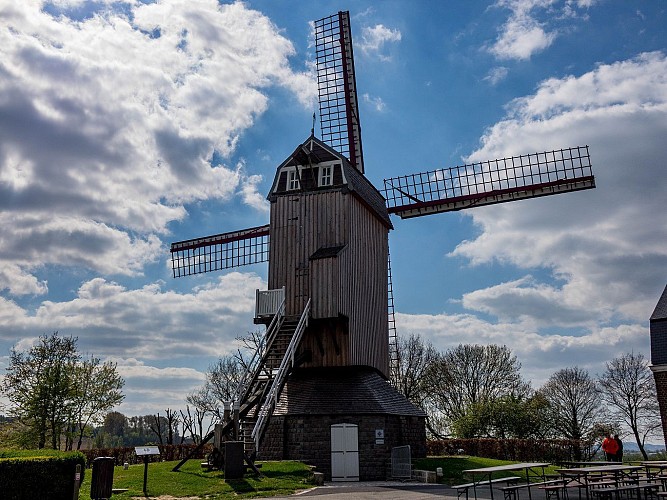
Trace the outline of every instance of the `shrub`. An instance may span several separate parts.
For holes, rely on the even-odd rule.
[[[3,499],[10,500],[17,500],[37,498],[41,500],[71,500],[74,492],[74,482],[77,463],[81,466],[82,481],[85,467],[85,456],[79,452],[55,453],[44,453],[40,451],[29,452],[2,452],[0,460],[0,489]],[[29,456],[30,452],[34,456]]]

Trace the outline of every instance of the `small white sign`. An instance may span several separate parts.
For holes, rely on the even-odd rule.
[[[384,429],[376,429],[375,432],[375,444],[380,445],[384,445]]]
[[[145,447],[135,447],[135,452],[137,456],[152,455],[158,455],[160,454],[159,447],[155,446],[147,446]]]

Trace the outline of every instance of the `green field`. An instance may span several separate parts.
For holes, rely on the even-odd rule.
[[[293,493],[298,490],[311,487],[307,482],[311,474],[309,466],[299,462],[264,462],[261,470],[263,477],[257,477],[253,474],[247,474],[243,479],[226,482],[221,471],[204,472],[197,460],[190,460],[177,472],[171,472],[177,462],[166,462],[152,463],[148,464],[147,493],[150,497],[169,495],[176,497],[200,497],[209,499],[254,498],[265,496],[284,495]],[[126,488],[130,490],[121,494],[114,494],[113,498],[119,499],[143,496],[144,464],[130,466],[127,471],[122,467],[114,467],[113,488]],[[80,500],[90,500],[91,472],[88,468],[80,492]]]

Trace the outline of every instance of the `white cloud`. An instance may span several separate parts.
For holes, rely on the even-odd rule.
[[[375,56],[382,60],[386,60],[390,59],[388,55],[383,54],[383,50],[387,44],[401,41],[402,36],[400,30],[388,28],[381,24],[370,27],[365,27],[362,29],[361,40],[356,44],[364,54]]]
[[[559,21],[568,19],[570,24],[574,18],[588,19],[587,11],[581,14],[581,10],[589,8],[596,4],[598,0],[566,0],[562,3],[557,0],[497,0],[493,6],[509,9],[511,14],[500,29],[498,36],[493,44],[487,49],[500,60],[516,59],[521,60],[526,60],[550,47],[561,33],[559,29],[553,26]]]
[[[399,332],[415,332],[430,340],[439,352],[463,344],[489,344],[506,345],[522,364],[522,376],[531,381],[534,388],[540,387],[552,373],[566,366],[577,366],[590,371],[593,376],[604,369],[604,364],[613,357],[626,352],[637,351],[647,352],[649,347],[648,328],[644,325],[620,325],[616,327],[596,327],[590,330],[583,329],[577,334],[538,333],[530,324],[518,323],[488,322],[470,314],[448,315],[418,315],[396,314],[396,321]]]
[[[369,103],[376,111],[381,112],[385,111],[386,107],[386,104],[381,97],[373,97],[368,94],[364,92],[363,97],[364,102]]]
[[[484,79],[484,80],[489,82],[491,85],[495,85],[499,83],[504,80],[507,76],[509,71],[507,67],[500,66],[492,68]]]
[[[515,12],[504,25],[501,32],[496,41],[490,50],[498,59],[514,59],[525,60],[530,58],[534,53],[543,51],[553,43],[556,37],[556,32],[547,32],[541,24],[527,13],[519,12]]]
[[[127,352],[142,360],[169,359],[185,357],[217,356],[234,349],[236,337],[247,333],[254,309],[255,290],[267,288],[265,284],[257,275],[232,272],[196,288],[189,293],[177,293],[173,291],[163,291],[159,283],[147,285],[139,289],[131,290],[102,278],[96,278],[82,284],[73,300],[60,302],[44,301],[32,316],[11,301],[0,300],[0,339],[11,342],[21,337],[57,330],[64,334],[79,337],[80,350],[102,357],[123,357]]]
[[[601,66],[587,74],[545,81],[534,95],[515,100],[508,107],[508,118],[491,127],[484,136],[482,147],[470,157],[471,161],[503,157],[510,153],[548,150],[564,146],[589,144],[597,189],[531,201],[530,209],[522,202],[478,209],[470,214],[482,232],[477,238],[461,243],[453,253],[477,264],[494,261],[507,262],[526,269],[546,267],[564,283],[559,289],[521,280],[474,292],[464,299],[471,308],[500,316],[517,311],[514,320],[531,313],[544,322],[544,314],[552,314],[566,324],[579,321],[582,326],[592,319],[599,321],[646,321],[665,280],[667,265],[667,221],[664,217],[664,194],[667,190],[667,180],[662,173],[663,142],[667,131],[667,56],[655,52],[641,55],[634,59]]]
[[[87,5],[92,15],[78,20],[45,12],[40,1],[5,4],[1,9],[5,29],[0,32],[0,112],[4,117],[0,125],[0,225],[4,234],[0,242],[0,288],[15,294],[43,293],[47,287],[31,274],[37,266],[50,264],[85,266],[100,273],[139,274],[147,263],[155,262],[162,249],[157,235],[166,233],[168,223],[185,218],[184,203],[207,199],[229,200],[237,196],[251,206],[266,210],[257,192],[258,176],[241,174],[237,169],[209,163],[215,150],[225,159],[233,151],[240,135],[268,108],[267,90],[273,86],[284,87],[303,103],[310,103],[316,90],[310,74],[291,71],[288,58],[294,54],[294,48],[269,19],[240,2],[222,5],[214,0],[177,0],[166,3],[127,3],[123,11],[107,1]],[[72,0],[50,4],[65,11],[83,5]]]

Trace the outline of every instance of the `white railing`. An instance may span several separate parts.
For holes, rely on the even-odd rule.
[[[284,355],[277,373],[273,380],[270,390],[258,414],[257,421],[251,435],[255,442],[255,449],[259,451],[259,441],[278,400],[283,383],[290,369],[294,364],[296,352],[303,334],[308,324],[308,319],[310,311],[311,300],[309,299],[300,318],[294,333]]]
[[[285,303],[284,296],[284,287],[283,290],[283,299],[278,306],[270,324],[267,328],[266,332],[249,363],[245,373],[237,386],[235,398],[236,401],[241,401],[247,391],[249,386],[256,377],[256,372],[262,368],[261,363],[266,351],[270,347],[273,340],[283,324],[284,318]]]
[[[264,291],[256,290],[256,303],[255,318],[274,316],[285,299],[285,288]]]

